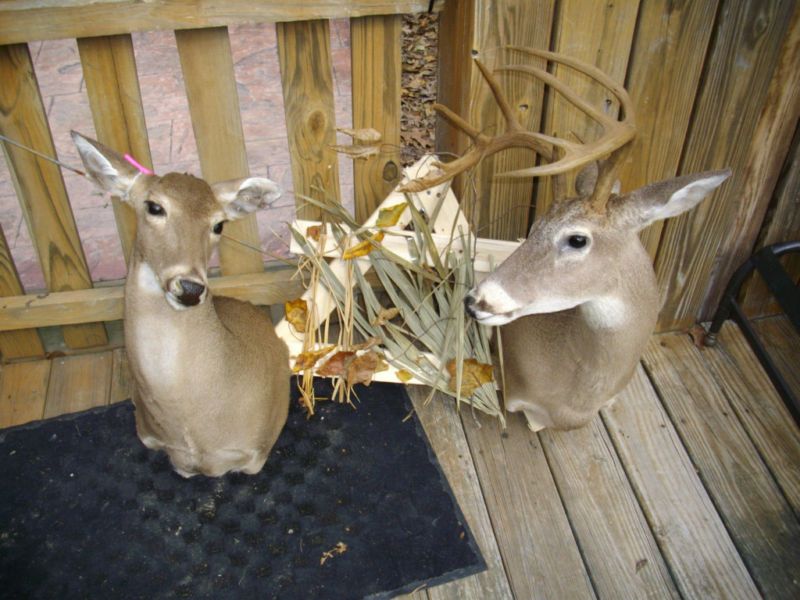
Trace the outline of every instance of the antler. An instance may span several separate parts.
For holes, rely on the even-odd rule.
[[[551,74],[534,66],[520,65],[501,66],[497,72],[521,72],[533,75],[557,91],[574,106],[601,125],[604,134],[592,143],[580,144],[524,129],[516,118],[497,81],[481,61],[475,61],[491,91],[507,123],[507,130],[502,134],[491,136],[482,133],[445,106],[434,103],[434,110],[473,140],[473,147],[461,157],[448,163],[435,162],[433,166],[438,169],[421,178],[405,183],[399,190],[410,192],[418,192],[442,183],[474,166],[485,157],[511,147],[529,148],[545,158],[546,164],[499,174],[498,177],[528,177],[560,174],[577,168],[611,154],[611,159],[604,161],[591,203],[600,210],[607,200],[614,182],[614,170],[619,161],[620,151],[635,135],[634,113],[632,103],[625,89],[595,67],[578,60],[551,52],[521,47],[508,47],[514,50],[568,66],[584,74],[605,87],[619,100],[623,117],[622,121],[612,118],[589,104]]]

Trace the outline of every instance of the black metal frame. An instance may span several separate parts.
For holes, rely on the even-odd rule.
[[[728,285],[705,338],[705,346],[715,346],[717,339],[717,335],[726,319],[731,318],[738,324],[744,335],[796,422],[800,425],[800,400],[792,391],[765,348],[737,301],[741,286],[753,271],[757,271],[761,276],[796,330],[800,333],[800,292],[777,258],[785,254],[800,251],[800,241],[795,241],[767,246],[754,254],[734,273]]]

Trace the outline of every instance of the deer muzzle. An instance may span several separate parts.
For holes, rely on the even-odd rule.
[[[204,283],[188,278],[175,277],[168,283],[167,299],[172,307],[180,310],[192,307],[201,304],[207,296],[207,288]]]

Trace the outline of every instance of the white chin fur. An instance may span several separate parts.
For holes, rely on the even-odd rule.
[[[506,324],[512,321],[513,317],[506,315],[493,315],[486,313],[478,314],[475,318],[481,325],[490,326],[498,326]]]

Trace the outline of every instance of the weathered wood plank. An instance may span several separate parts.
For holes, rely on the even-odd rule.
[[[77,39],[77,44],[80,56],[97,139],[118,152],[131,154],[142,164],[151,169],[152,164],[132,42],[130,35]],[[129,261],[136,229],[136,219],[134,210],[118,198],[112,197],[112,204],[125,260]]]
[[[782,174],[774,195],[773,206],[762,227],[758,248],[775,243],[800,239],[800,165],[800,127],[796,127],[792,147],[783,168]],[[775,314],[781,312],[773,296],[760,277],[753,277],[744,287],[743,309],[748,316],[753,317]],[[800,282],[800,256],[796,254],[785,257],[782,261],[787,271],[796,283]]]
[[[677,433],[660,403],[656,391],[640,366],[632,381],[618,396],[613,406],[601,412],[620,458],[679,590],[684,598],[751,598],[759,596],[756,588]]]
[[[49,359],[33,361],[4,365],[0,377],[0,428],[9,427],[40,419],[43,417],[51,365]]]
[[[730,278],[738,267],[749,257],[755,245],[766,214],[771,205],[771,200],[783,165],[790,150],[792,137],[800,117],[800,4],[794,3],[796,7],[784,39],[772,76],[762,110],[748,145],[748,154],[743,160],[748,172],[742,189],[737,190],[737,196],[745,200],[735,205],[737,209],[722,237],[719,258],[714,265],[710,288],[703,301],[702,319],[710,318],[718,305]]]
[[[327,21],[316,20],[296,23],[280,23],[276,25],[284,103],[295,194],[319,199],[326,198],[339,200],[338,156],[330,147],[336,143],[332,71],[329,26]],[[321,210],[304,204],[302,198],[296,197],[299,218],[321,218]]]
[[[554,29],[552,45],[555,51],[596,66],[616,82],[624,85],[640,0],[627,0],[610,3],[587,3],[582,0],[561,0]],[[580,139],[588,142],[599,138],[604,133],[601,126],[578,110],[557,93],[551,93],[545,112],[544,132],[569,140]],[[611,116],[616,116],[619,111],[619,104],[614,96],[597,83],[567,67],[556,66],[554,72],[555,76],[591,105]],[[538,185],[536,208],[537,215],[544,214],[552,201],[552,178],[542,178]],[[574,195],[574,180],[577,173],[571,173],[566,175],[568,196]]]
[[[794,598],[800,593],[800,564],[795,558],[800,555],[800,525],[778,486],[761,459],[727,399],[705,367],[702,357],[687,335],[660,335],[649,343],[643,362],[658,389],[663,402],[744,561],[762,593],[769,597]]]
[[[430,388],[410,385],[407,389],[439,463],[453,491],[455,497],[480,548],[488,570],[473,576],[429,589],[428,594],[434,600],[444,600],[466,598],[486,598],[499,599],[512,597],[495,536],[482,494],[480,484],[459,417],[450,398],[440,394],[435,394],[430,403],[424,404]]]
[[[456,23],[442,24],[447,35],[440,40],[440,55],[444,58],[448,53],[447,64],[470,82],[465,99],[459,100],[453,97],[465,91],[462,82],[450,91],[445,86],[453,79],[445,76],[440,84],[441,102],[457,110],[476,128],[489,134],[505,131],[505,122],[488,87],[472,62],[473,54],[493,68],[512,61],[512,52],[498,49],[506,45],[530,46],[537,48],[549,48],[554,1],[531,2],[520,0],[471,0],[472,10],[447,7],[442,19],[467,18],[475,21],[470,24]],[[535,164],[531,151],[513,149],[486,159],[469,174],[469,183],[461,182],[459,197],[467,215],[479,228],[482,236],[498,239],[516,239],[527,235],[533,185],[532,179],[497,179],[497,174]],[[501,84],[516,117],[525,128],[539,130],[542,112],[542,85],[529,77],[516,74],[499,75]],[[446,142],[454,138],[449,134],[439,146],[441,150],[462,154],[469,142],[465,136],[456,137],[455,145]],[[532,64],[543,66],[543,61],[532,60]],[[472,35],[468,41],[459,38],[465,35]]]
[[[124,348],[119,348],[112,351],[112,366],[111,385],[109,397],[109,404],[123,401],[132,398],[134,387],[134,383],[126,352]]]
[[[0,333],[0,360],[5,361],[17,358],[40,357],[44,356],[44,347],[37,331],[21,329],[17,331]],[[14,263],[3,231],[0,226],[0,296],[15,296],[25,294]]]
[[[17,194],[36,249],[48,289],[54,291],[74,290],[92,288],[92,281],[80,241],[60,170],[57,166],[17,147],[6,144],[5,150]],[[0,129],[5,136],[49,156],[56,155],[40,92],[36,81],[30,54],[26,45],[0,46]],[[70,347],[79,348],[102,345],[108,341],[102,324],[91,323],[63,328],[64,339]]]
[[[713,309],[704,305],[716,265],[733,241],[730,230],[744,203],[766,201],[762,198],[748,198],[740,195],[754,176],[750,169],[750,145],[766,98],[770,81],[780,58],[781,44],[797,3],[777,0],[768,1],[756,0],[739,1],[723,0],[704,72],[704,75],[682,161],[681,171],[687,173],[731,166],[734,175],[714,196],[691,211],[666,223],[656,262],[658,281],[666,296],[659,323],[659,330],[684,329]]]
[[[713,33],[718,0],[708,0],[701,2],[676,3],[669,0],[650,0],[641,4],[629,68],[627,87],[636,109],[637,136],[632,143],[630,158],[622,167],[620,174],[623,190],[628,191],[656,181],[672,177],[677,173],[696,95],[709,41]],[[664,223],[659,221],[641,233],[641,239],[650,256],[655,259]]]
[[[706,366],[713,374],[748,432],[750,438],[762,457],[796,515],[800,517],[800,431],[736,325],[729,321],[720,333],[717,347],[704,349],[701,354]],[[797,334],[792,338],[786,335],[794,331],[782,331],[780,320],[768,319],[756,325],[761,337],[769,346],[771,354],[783,369],[789,379],[794,379],[800,394],[800,376],[797,368],[800,363],[800,355],[797,351]]]
[[[549,465],[598,596],[602,598],[621,598],[639,599],[644,597],[679,598],[678,592],[601,419],[597,417],[588,426],[572,431],[542,431],[539,436]]]
[[[81,411],[90,408],[108,404],[112,371],[112,352],[105,352],[57,358],[53,360],[44,414],[45,419],[63,414]]]
[[[249,176],[249,171],[229,38],[227,28],[176,31],[175,35],[182,68],[203,177],[210,183]],[[230,275],[259,272],[263,270],[263,256],[258,251],[223,237],[219,247],[220,264],[223,274]],[[226,224],[226,235],[256,248],[260,247],[258,228],[255,215]]]
[[[753,325],[762,340],[792,389],[800,398],[800,347],[800,335],[796,332],[788,319],[784,314],[776,317],[754,321]]]
[[[110,321],[123,319],[124,286],[113,286],[79,291],[0,298],[0,331],[14,331],[20,329],[99,321]],[[304,290],[300,278],[293,277],[294,269],[281,269],[258,273],[210,278],[209,284],[213,294],[229,296],[261,305],[280,303],[300,296]]]
[[[497,421],[484,419],[465,409],[462,413],[462,420],[511,586],[515,598],[587,598],[596,597],[538,438],[527,426],[519,415],[509,415],[507,432],[501,432]]]
[[[0,44],[18,43],[38,40],[72,38],[121,34],[137,31],[189,29],[222,26],[252,22],[274,22],[316,19],[349,18],[374,15],[415,13],[429,10],[430,0],[305,0],[301,2],[282,0],[228,0],[221,2],[214,0],[151,0],[144,2],[137,0],[73,0],[54,2],[43,2],[39,0],[5,0],[0,7]],[[442,0],[438,0],[433,5],[438,8]]]
[[[362,222],[368,218],[379,204],[397,185],[402,175],[402,166],[400,160],[400,115],[401,69],[400,42],[402,17],[396,16],[358,18],[351,21],[352,88],[353,128],[374,128],[382,134],[380,153],[365,160],[358,159],[354,160],[355,212],[356,221]]]

